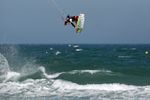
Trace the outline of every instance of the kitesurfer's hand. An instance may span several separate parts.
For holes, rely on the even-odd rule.
[[[72,22],[72,19],[69,19],[70,22]]]

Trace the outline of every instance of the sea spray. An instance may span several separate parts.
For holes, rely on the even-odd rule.
[[[8,62],[6,58],[0,53],[0,82],[2,82],[6,77],[9,71],[10,71]]]
[[[39,66],[29,63],[26,64],[22,67],[20,72],[11,71],[9,68],[9,64],[6,58],[0,53],[0,82],[4,82],[15,81],[23,81],[27,79],[38,79],[43,77],[47,78],[48,75],[46,74],[45,69],[43,66]]]

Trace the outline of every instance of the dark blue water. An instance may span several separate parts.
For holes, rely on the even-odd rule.
[[[88,45],[64,45],[0,45],[0,70],[1,68],[0,76],[0,94],[3,99],[9,98],[20,99],[18,98],[35,99],[39,98],[42,99],[59,99],[63,97],[65,99],[113,99],[138,99],[149,98],[150,96],[150,45]]]

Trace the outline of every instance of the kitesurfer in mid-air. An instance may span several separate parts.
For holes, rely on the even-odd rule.
[[[73,16],[67,15],[66,19],[64,23],[64,25],[66,25],[70,23],[71,23],[71,24],[75,29],[77,25],[77,23],[79,16]]]
[[[74,28],[76,32],[77,33],[81,33],[83,29],[85,17],[84,18],[84,14],[79,14],[79,16],[69,16],[68,14],[64,22],[64,24],[65,26],[69,24],[71,24]]]

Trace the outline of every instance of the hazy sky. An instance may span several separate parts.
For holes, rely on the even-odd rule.
[[[83,32],[79,35],[76,35],[75,30],[70,26],[65,27],[58,11],[55,6],[51,1],[48,4],[48,0],[0,0],[0,42],[11,43],[101,43],[150,43],[150,0],[55,0],[61,9],[67,14],[74,15],[78,15],[81,13],[85,13],[86,15],[85,27]]]

